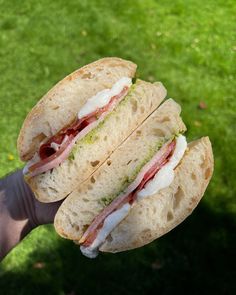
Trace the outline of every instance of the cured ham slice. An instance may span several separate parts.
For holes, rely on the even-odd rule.
[[[82,237],[79,242],[85,246],[90,246],[96,238],[98,232],[103,225],[105,219],[112,213],[120,208],[124,205],[128,203],[131,205],[136,200],[138,192],[143,189],[143,188],[148,181],[153,178],[156,173],[167,163],[170,156],[171,156],[176,144],[175,139],[173,141],[164,145],[148,163],[144,166],[138,175],[133,183],[129,185],[125,193],[123,193],[120,195],[113,201],[97,216],[95,218]]]
[[[96,217],[94,219],[79,241],[81,252],[86,256],[90,258],[94,258],[98,255],[100,246],[103,244],[108,236],[112,231],[129,213],[134,204],[141,199],[155,194],[164,188],[168,187],[174,179],[174,170],[182,159],[187,148],[187,142],[185,136],[179,135],[177,138],[166,143],[154,156],[141,170],[136,178],[128,187],[125,192],[121,194],[113,201]]]
[[[116,106],[124,97],[128,93],[129,87],[126,85],[118,95],[112,96],[108,104],[96,110],[90,114],[80,119],[76,119],[71,125],[63,128],[57,134],[52,137],[45,143],[40,146],[39,151],[39,156],[40,160],[28,167],[27,171],[29,177],[32,177],[47,171],[56,167],[60,165],[68,156],[74,145],[76,141],[82,138],[98,125],[105,117],[109,113],[113,110]]]

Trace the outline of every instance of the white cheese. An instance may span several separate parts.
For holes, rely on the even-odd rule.
[[[61,145],[62,144],[58,144],[54,142],[52,142],[50,146],[51,146],[51,149],[52,147],[55,151],[59,151],[58,150]]]
[[[68,135],[65,135],[64,139],[63,140],[60,144],[54,143],[56,142],[53,142],[50,144],[51,148],[52,148],[56,151],[58,151],[61,146],[62,145],[67,141],[68,137]]]
[[[96,109],[101,108],[108,104],[113,96],[120,94],[123,89],[123,88],[127,86],[129,88],[132,84],[132,79],[128,77],[123,77],[117,81],[112,87],[111,89],[105,89],[99,92],[95,95],[93,97],[89,98],[85,104],[81,109],[78,114],[78,118],[80,119],[88,115],[96,110]],[[29,172],[28,168],[35,163],[39,161],[40,161],[40,156],[39,158],[38,153],[35,153],[34,157],[26,164],[23,170],[23,173],[26,174]],[[68,136],[65,136],[62,143],[58,144],[54,142],[52,142],[50,146],[56,151],[58,151],[63,143],[68,139]],[[94,127],[101,121],[97,120],[97,124],[94,124],[93,128]],[[87,129],[87,134],[92,128],[91,129]],[[100,120],[102,120],[104,117],[101,116]],[[93,122],[89,126],[93,127],[92,126]],[[42,145],[45,142],[41,142]],[[79,133],[80,135],[83,131]],[[85,136],[85,134],[82,135]],[[84,130],[86,129],[85,127]]]
[[[173,154],[167,164],[164,165],[156,174],[145,186],[137,195],[138,200],[139,200],[145,197],[150,196],[156,193],[160,190],[170,185],[174,179],[174,169],[178,164],[181,160],[184,154],[187,147],[187,142],[185,136],[179,135],[176,140],[176,145]],[[102,227],[93,243],[88,247],[80,246],[81,252],[86,256],[90,258],[95,258],[99,253],[98,249],[104,242],[107,237],[111,232],[128,214],[130,210],[131,206],[128,202],[119,209],[115,211],[106,218]]]
[[[101,245],[105,240],[112,230],[127,216],[131,207],[132,206],[128,203],[126,204],[125,204],[119,209],[115,211],[106,218],[103,225],[96,238],[93,242],[89,247],[81,246],[80,247],[82,254],[90,258],[95,258],[98,254],[98,250]]]
[[[185,136],[181,135],[180,134],[176,140],[176,146],[173,154],[170,159],[168,163],[163,166],[155,175],[154,178],[149,181],[145,186],[137,195],[138,199],[140,199],[144,197],[150,196],[156,193],[160,190],[170,185],[174,179],[174,169],[178,164],[182,158],[187,147],[187,142]]]
[[[113,96],[118,95],[122,91],[125,86],[130,87],[132,84],[132,79],[128,77],[123,77],[114,84],[111,89],[105,89],[99,92],[95,95],[93,97],[89,98],[85,104],[80,110],[78,114],[78,118],[80,119],[91,113],[95,111],[96,109],[101,108],[108,104],[110,100]]]

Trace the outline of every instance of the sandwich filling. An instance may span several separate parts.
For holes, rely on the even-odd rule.
[[[80,249],[84,255],[91,258],[95,258],[98,254],[99,247],[104,243],[107,237],[111,232],[128,214],[135,203],[139,200],[157,193],[160,190],[170,185],[174,179],[174,170],[181,160],[187,147],[186,137],[180,134],[177,138],[166,143],[141,170],[134,181],[128,186],[126,190],[110,203],[99,215],[95,217],[91,224],[85,232],[79,242],[81,245]]]
[[[88,100],[78,113],[78,117],[68,126],[65,127],[45,142],[40,145],[38,153],[27,163],[23,171],[24,174],[28,174],[28,176],[32,177],[56,167],[68,157],[75,143],[82,138],[98,125],[119,103],[127,94],[132,84],[131,78],[127,77],[123,77],[115,83],[111,89],[105,89],[99,92]]]

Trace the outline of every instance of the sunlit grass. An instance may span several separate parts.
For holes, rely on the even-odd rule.
[[[61,294],[74,291],[80,294],[89,294],[93,287],[99,288],[94,293],[108,292],[109,288],[125,294],[138,292],[143,294],[157,285],[160,294],[170,294],[171,290],[181,290],[181,285],[169,272],[180,270],[181,276],[180,282],[188,284],[193,283],[200,293],[204,289],[200,282],[210,273],[201,269],[203,257],[208,257],[212,246],[213,252],[218,256],[217,243],[222,251],[230,252],[235,239],[231,235],[235,224],[229,222],[227,218],[236,213],[235,190],[235,174],[236,158],[235,154],[236,138],[235,58],[236,50],[235,25],[236,5],[234,0],[220,1],[183,1],[104,1],[15,1],[0,1],[0,86],[0,175],[2,176],[23,165],[19,160],[16,149],[17,136],[26,114],[42,95],[46,93],[56,82],[75,69],[89,62],[104,56],[117,56],[133,60],[138,64],[138,73],[141,78],[151,81],[161,80],[168,89],[168,97],[172,97],[181,103],[183,118],[188,128],[187,134],[189,141],[207,134],[212,142],[215,158],[215,170],[213,178],[200,207],[184,225],[160,241],[142,249],[125,254],[114,256],[105,255],[92,262],[81,257],[76,247],[71,243],[58,238],[51,227],[37,229],[5,259],[1,266],[0,277],[1,294],[41,294],[42,290],[48,294]],[[212,269],[213,262],[209,262],[212,274],[208,287],[217,294],[226,290],[231,293],[231,277],[222,275],[216,269]],[[115,277],[117,272],[121,277],[126,270],[132,284],[127,283],[124,287]],[[195,236],[200,227],[206,243],[202,249]],[[206,213],[213,218],[208,220],[209,228],[205,230],[200,224],[202,219],[206,220]],[[195,279],[187,277],[192,269],[197,272]],[[220,267],[226,269],[228,264],[219,258]],[[155,262],[160,272],[150,269],[150,265]],[[33,266],[38,262],[44,262],[42,269]],[[173,286],[166,287],[171,275]],[[206,109],[199,108],[199,102],[204,102]],[[33,284],[39,284],[42,289],[34,289]],[[107,275],[111,283],[98,283],[106,280]],[[200,247],[199,253],[195,252],[195,247]],[[5,282],[11,282],[9,290]],[[93,279],[84,275],[98,276]],[[134,278],[140,281],[135,286]],[[103,269],[98,275],[101,265]],[[171,263],[176,264],[176,269]]]

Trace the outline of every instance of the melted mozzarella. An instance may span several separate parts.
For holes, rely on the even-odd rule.
[[[63,140],[60,144],[58,144],[54,142],[53,142],[49,145],[56,151],[58,151],[61,146],[62,145],[67,141],[68,137],[68,135],[65,135],[64,139]]]
[[[180,134],[176,140],[176,146],[173,154],[167,164],[166,164],[155,174],[154,178],[149,181],[145,186],[137,195],[138,199],[140,199],[144,197],[150,196],[156,193],[160,190],[170,185],[174,179],[174,169],[178,164],[182,158],[187,147],[187,142],[185,136],[181,135]]]
[[[113,96],[120,94],[123,89],[125,86],[130,87],[132,84],[132,79],[128,77],[123,77],[115,83],[111,89],[106,89],[99,92],[94,96],[88,99],[84,106],[81,109],[78,114],[78,118],[80,119],[93,112],[98,108],[100,108],[108,104]],[[107,114],[107,112],[104,112],[100,118],[97,121],[90,124],[86,127],[78,134],[76,138],[77,140],[84,136],[91,130],[97,126],[99,122],[101,122]],[[28,168],[32,165],[40,160],[38,153],[35,153],[34,157],[29,161],[28,161],[23,170],[23,174],[27,174],[29,172]],[[68,136],[65,136],[62,143],[58,144],[54,142],[52,142],[50,146],[56,151],[58,151],[62,144],[67,140]],[[115,104],[114,103],[110,110],[114,108]]]
[[[95,95],[93,97],[89,98],[85,104],[81,109],[78,114],[78,118],[80,119],[88,115],[96,110],[96,109],[101,108],[108,104],[110,100],[112,97],[117,95],[122,91],[125,86],[130,87],[132,84],[132,79],[128,77],[123,77],[114,84],[111,89],[105,89],[99,92]]]
[[[118,209],[108,216],[105,220],[103,225],[96,238],[93,242],[89,247],[81,246],[80,247],[82,254],[90,258],[95,258],[98,254],[98,249],[105,240],[112,230],[127,216],[131,207],[129,203],[123,205],[120,209]]]
[[[56,151],[58,151],[60,146],[62,145],[60,144],[58,144],[54,142],[52,142],[50,146]]]
[[[181,160],[184,154],[187,147],[187,142],[185,136],[179,135],[176,140],[176,144],[174,152],[167,164],[166,164],[155,174],[154,178],[149,181],[145,186],[137,195],[138,200],[156,193],[160,190],[170,185],[174,179],[174,169],[178,164]],[[102,227],[93,243],[88,247],[84,246],[80,246],[81,252],[86,256],[90,258],[95,258],[99,253],[98,249],[104,242],[107,237],[111,232],[128,214],[131,208],[131,206],[128,202],[119,209],[115,211],[106,218]]]

